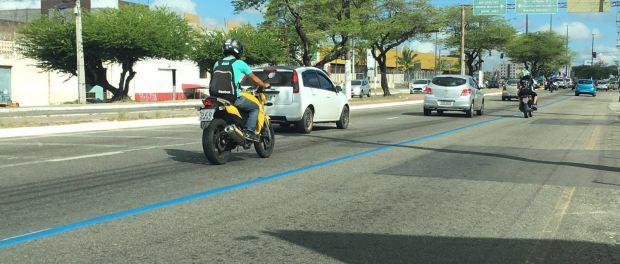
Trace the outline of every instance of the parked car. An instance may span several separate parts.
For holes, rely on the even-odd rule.
[[[298,130],[303,133],[310,133],[315,123],[336,123],[337,127],[341,129],[347,129],[349,121],[349,106],[347,97],[340,86],[336,86],[333,82],[322,70],[312,67],[308,67],[286,68],[280,67],[278,68],[268,68],[256,69],[252,71],[260,78],[263,79],[271,72],[276,72],[276,76],[270,82],[274,91],[278,91],[278,93],[267,94],[268,105],[265,108],[273,123],[278,123],[283,126],[287,126],[294,124]],[[251,80],[246,79],[241,83],[244,88],[252,85]]]
[[[440,75],[433,78],[430,85],[425,88],[425,92],[423,110],[425,116],[431,115],[431,111],[436,111],[441,115],[445,111],[464,111],[467,117],[473,117],[475,111],[478,115],[482,115],[484,111],[484,94],[476,82],[471,76],[461,75]]]
[[[578,96],[582,94],[589,94],[593,96],[596,96],[597,89],[596,88],[593,80],[587,80],[583,79],[578,81],[575,91],[575,96]]]
[[[423,93],[425,88],[431,83],[431,80],[425,79],[419,79],[409,84],[409,86],[410,94],[419,93]]]
[[[609,84],[604,80],[600,80],[596,82],[596,89],[599,90],[605,90],[605,91],[609,90],[609,86],[608,86]]]
[[[509,101],[514,98],[518,98],[518,87],[519,79],[510,79],[503,88],[502,95],[502,101],[509,100]]]
[[[371,90],[369,82],[366,80],[355,80],[351,81],[351,93],[352,97],[354,97],[358,96],[361,98],[365,95],[368,97],[372,96],[371,95]]]
[[[615,90],[620,88],[619,85],[619,84],[618,80],[614,80],[612,81],[608,84],[609,88],[610,89],[611,89]]]

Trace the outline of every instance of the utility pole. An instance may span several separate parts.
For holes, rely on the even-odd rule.
[[[461,75],[465,75],[465,5],[462,5],[461,8],[461,45],[460,56],[461,54],[460,64],[461,68],[460,73]]]
[[[596,34],[594,33],[592,33],[592,48],[591,59],[592,57],[591,62],[591,66],[594,66],[594,61],[595,57],[594,52],[594,38]]]
[[[552,29],[553,23],[553,14],[550,14],[550,24],[549,31],[551,32],[554,30]]]
[[[345,85],[344,83],[345,94],[349,100],[351,98],[351,53],[350,48],[346,48],[345,59],[345,74],[344,79]]]
[[[435,49],[434,53],[435,65],[435,73],[433,74],[437,75],[438,71],[438,31],[435,31]]]
[[[526,15],[526,34],[530,33],[529,32],[529,17],[527,13]]]
[[[566,38],[565,42],[566,54],[565,54],[568,59],[568,55],[569,33],[569,27],[567,24],[566,29]],[[565,67],[565,72],[568,77],[569,75],[569,64],[571,64],[570,60]]]
[[[356,70],[356,62],[355,49],[355,45],[353,37],[351,40],[352,46],[351,50],[352,52],[352,73],[353,79],[357,79]]]
[[[74,12],[76,16],[76,48],[77,60],[78,94],[78,100],[80,104],[86,104],[86,92],[85,77],[84,56],[82,36],[81,5],[81,0],[76,0]]]

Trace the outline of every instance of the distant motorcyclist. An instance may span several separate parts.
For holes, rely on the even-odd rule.
[[[537,104],[538,96],[534,89],[536,89],[534,81],[532,78],[531,74],[527,66],[523,69],[522,74],[522,76],[520,80],[520,87],[518,95],[520,97],[523,95],[531,95],[533,98],[533,103],[532,108],[533,110],[537,110]]]

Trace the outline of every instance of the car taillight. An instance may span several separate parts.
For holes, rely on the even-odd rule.
[[[424,94],[428,94],[430,95],[434,94],[432,92],[432,90],[430,86],[426,86],[424,90]]]
[[[207,108],[212,108],[215,104],[215,99],[209,98],[207,98],[202,100],[203,105]]]
[[[299,82],[298,75],[296,71],[297,70],[293,70],[292,83],[293,89],[293,93],[299,93],[300,89],[299,88]]]
[[[472,90],[470,89],[464,89],[461,94],[461,96],[467,96],[472,94]]]

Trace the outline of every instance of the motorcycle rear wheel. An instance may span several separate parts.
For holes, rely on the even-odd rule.
[[[228,147],[228,137],[224,130],[227,124],[224,120],[220,119],[214,119],[208,127],[203,130],[202,141],[203,150],[206,157],[212,165],[221,165],[227,163],[231,155],[231,151]]]

